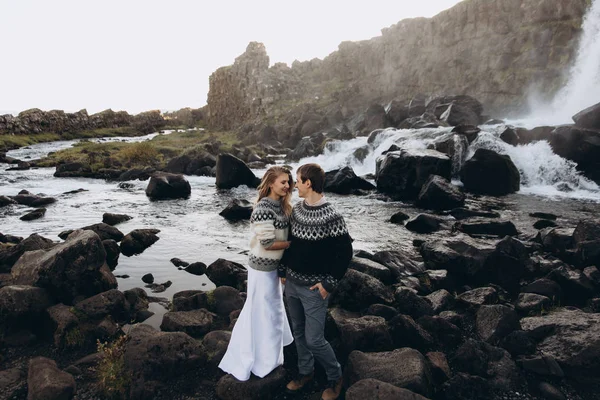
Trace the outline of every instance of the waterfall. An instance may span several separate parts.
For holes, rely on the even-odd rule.
[[[549,104],[541,106],[532,106],[533,111],[531,115],[523,120],[520,125],[531,127],[545,125],[573,124],[572,116],[586,108],[600,102],[600,0],[594,0],[584,19],[582,25],[582,33],[574,62],[569,72],[567,83],[555,96]]]

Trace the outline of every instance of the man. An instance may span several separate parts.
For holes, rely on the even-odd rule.
[[[352,241],[343,218],[323,196],[325,173],[318,164],[305,164],[298,169],[296,187],[303,201],[298,202],[293,208],[290,220],[290,247],[285,253],[278,271],[283,283],[287,283],[285,291],[292,324],[292,329],[297,349],[299,376],[287,384],[286,391],[290,393],[298,393],[310,383],[314,376],[314,360],[316,359],[325,369],[329,383],[322,395],[322,400],[333,400],[339,397],[342,387],[342,372],[332,348],[324,336],[325,321],[330,294],[344,275],[352,257]]]

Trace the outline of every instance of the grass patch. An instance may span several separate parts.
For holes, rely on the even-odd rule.
[[[128,336],[122,335],[110,344],[105,342],[97,341],[97,348],[102,357],[97,367],[97,375],[99,388],[104,395],[110,399],[123,399],[127,397],[131,380],[131,376],[126,369],[124,359],[125,346],[128,340]]]
[[[85,341],[85,338],[78,327],[76,327],[67,331],[65,335],[65,345],[70,348],[77,348],[82,347]]]

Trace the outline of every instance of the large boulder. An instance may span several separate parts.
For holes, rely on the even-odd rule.
[[[249,220],[251,216],[253,209],[253,205],[249,201],[242,199],[232,199],[227,206],[227,207],[220,212],[219,215],[230,221]]]
[[[392,274],[389,268],[379,263],[366,258],[359,257],[355,256],[350,260],[349,268],[353,269],[371,276],[378,279],[385,284],[390,284],[392,281]]]
[[[542,316],[523,318],[521,322],[522,328],[538,341],[537,350],[545,354],[554,357],[567,376],[579,378],[591,378],[597,380],[600,375],[600,314],[588,313],[578,310],[561,308]]]
[[[118,224],[132,219],[133,217],[123,214],[108,213],[104,213],[103,216],[103,223],[113,226]]]
[[[54,242],[39,235],[34,233],[14,246],[10,246],[5,248],[0,248],[0,273],[5,273],[10,272],[12,267],[25,252],[50,248],[54,246]]]
[[[14,330],[20,328],[29,328],[39,325],[39,319],[46,308],[52,305],[52,300],[46,290],[38,287],[19,285],[13,285],[0,288],[0,334],[5,333],[7,329]]]
[[[465,197],[463,193],[446,179],[436,175],[431,175],[422,187],[417,200],[417,206],[434,210],[447,210],[461,207],[464,203]]]
[[[167,312],[164,316],[160,327],[162,331],[169,332],[184,332],[193,337],[202,337],[212,329],[214,314],[204,309],[200,309],[198,310],[187,311]]]
[[[116,287],[116,281],[105,262],[106,258],[106,252],[98,235],[92,231],[77,230],[70,235],[66,241],[46,250],[29,251],[22,256],[13,267],[11,273],[15,284],[35,286],[45,288],[57,300],[70,305],[77,296],[89,297]]]
[[[217,173],[216,180],[216,187],[222,189],[228,189],[242,185],[245,185],[249,187],[256,188],[260,182],[260,181],[242,160],[228,153],[218,154],[216,166]]]
[[[515,311],[509,307],[502,305],[483,305],[478,309],[476,316],[476,328],[479,335],[483,340],[489,343],[496,344],[506,336],[516,330],[520,330],[519,317]]]
[[[395,197],[412,199],[416,198],[422,187],[427,181],[430,175],[438,175],[449,180],[451,177],[451,171],[452,167],[450,158],[444,154],[434,150],[414,149],[407,150],[393,151],[379,157],[376,162],[376,177],[377,189],[382,192]]]
[[[79,316],[84,316],[88,319],[101,319],[110,315],[115,322],[130,322],[130,305],[126,298],[125,294],[117,289],[113,289],[88,298],[76,303],[74,308]]]
[[[44,357],[34,357],[29,362],[27,385],[28,391],[28,400],[69,400],[73,398],[76,392],[76,383],[74,377],[70,374],[60,370],[57,366],[55,361]]]
[[[593,180],[597,183],[600,183],[600,131],[570,126],[562,126],[555,129],[550,136],[549,140],[552,148],[555,153],[562,157],[575,162],[578,170],[583,172],[589,178]]]
[[[597,103],[579,112],[575,115],[572,118],[576,126],[578,127],[590,129],[600,130],[600,103]]]
[[[450,126],[467,125],[479,125],[480,121],[480,116],[476,114],[477,113],[470,108],[459,104],[452,104],[449,105],[445,111],[441,115],[439,119],[444,122],[447,122]]]
[[[465,163],[460,173],[460,176],[466,190],[473,193],[500,196],[515,192],[520,189],[520,173],[508,155],[501,155],[491,150],[480,148],[475,152],[474,156]]]
[[[383,251],[377,252],[372,256],[372,260],[388,268],[392,272],[392,277],[396,280],[419,273],[424,272],[423,263],[407,252],[399,250],[394,250],[390,251]]]
[[[393,344],[385,318],[367,315],[362,317],[338,308],[329,309],[329,315],[332,319],[337,329],[340,339],[343,351],[346,355],[354,350],[358,350],[367,352],[380,351],[385,351],[393,349]]]
[[[161,172],[158,172],[151,175],[150,181],[146,189],[146,194],[151,200],[174,199],[182,198],[186,199],[190,197],[191,191],[191,186],[182,174],[173,174]]]
[[[207,267],[206,272],[207,277],[217,286],[229,286],[240,289],[247,278],[247,269],[242,265],[234,262],[219,258]]]
[[[261,378],[253,376],[247,381],[239,381],[230,374],[223,376],[218,382],[216,386],[216,391],[217,395],[220,400],[237,400],[241,399],[250,400],[270,400],[276,398],[281,391],[282,386],[286,384],[286,370],[281,366],[276,368],[265,377]]]
[[[573,234],[573,240],[576,252],[576,257],[577,263],[581,266],[600,265],[600,220],[596,219],[586,219],[584,220],[580,220]]]
[[[506,236],[513,236],[519,234],[514,224],[510,221],[506,220],[482,218],[483,217],[473,217],[454,223],[454,229],[470,235],[490,235],[503,237]]]
[[[124,355],[124,362],[126,369],[132,375],[131,392],[131,399],[139,399],[152,398],[154,393],[148,393],[144,388],[146,381],[159,381],[166,382],[170,379],[174,378],[187,371],[204,366],[207,358],[205,351],[199,341],[182,332],[160,332],[145,324],[134,325],[129,334],[130,340],[125,344]]]
[[[351,167],[344,167],[338,170],[328,171],[325,176],[324,192],[331,192],[339,194],[348,194],[359,193],[359,190],[374,190],[376,187],[364,179],[357,176],[354,172]]]
[[[416,350],[409,348],[402,348],[389,352],[369,353],[365,353],[358,351],[353,351],[350,355],[344,372],[346,384],[350,386],[361,380],[369,378],[376,379],[393,385],[401,388],[405,388],[417,393],[428,396],[432,393],[432,378],[428,363],[423,355]]]
[[[427,400],[427,398],[411,391],[407,389],[400,388],[391,384],[376,379],[368,378],[355,383],[346,391],[345,398],[347,400],[363,400],[367,399],[390,400]]]
[[[373,304],[384,304],[391,305],[394,301],[394,297],[390,290],[379,280],[368,275],[350,268],[340,282],[335,292],[331,294],[330,303],[339,305],[343,308],[352,311],[359,311]]]
[[[142,253],[147,248],[160,239],[156,234],[161,231],[157,229],[135,229],[126,235],[121,242],[120,247],[122,255],[129,256]]]
[[[104,223],[95,224],[81,228],[83,230],[90,230],[95,232],[103,241],[111,239],[117,242],[121,241],[124,236],[122,232],[118,229],[108,224]]]

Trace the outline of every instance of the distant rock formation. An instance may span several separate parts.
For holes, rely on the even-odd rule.
[[[341,115],[346,118],[364,110],[374,102],[386,104],[395,99],[407,103],[419,93],[431,98],[452,94],[467,94],[480,100],[488,112],[504,113],[521,109],[525,106],[527,91],[534,86],[542,95],[550,95],[562,86],[563,73],[573,58],[588,0],[549,0],[542,2],[531,0],[507,0],[499,2],[472,0],[464,1],[432,18],[406,19],[382,31],[382,35],[366,41],[341,43],[336,51],[325,58],[293,63],[291,67],[280,63],[269,67],[269,58],[263,44],[252,42],[232,65],[220,68],[211,75],[205,116],[209,126],[222,129],[236,128],[254,121],[275,120],[295,112],[297,122],[302,114],[309,120],[313,109],[326,110],[328,122],[335,121]]]

